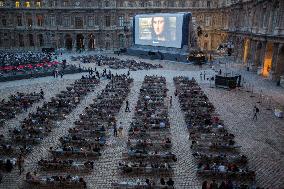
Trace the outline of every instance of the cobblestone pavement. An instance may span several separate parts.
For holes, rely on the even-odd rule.
[[[191,149],[190,148],[190,143],[183,112],[182,113],[178,99],[174,94],[175,88],[174,84],[168,80],[167,86],[168,90],[168,97],[172,96],[173,97],[172,101],[172,105],[169,109],[169,117],[171,128],[172,137],[173,143],[172,152],[177,155],[177,165],[175,169],[175,175],[174,180],[177,188],[201,188],[201,182],[196,175],[196,163],[193,158]]]
[[[257,104],[258,99],[254,97],[250,97],[250,93],[241,90],[231,91],[215,88],[209,88],[205,85],[200,85],[216,108],[216,110],[220,115],[229,131],[235,135],[235,141],[242,146],[241,152],[249,157],[249,166],[251,169],[256,171],[256,182],[257,186],[280,188],[284,186],[284,172],[282,168],[284,164],[284,120],[274,117],[270,110],[267,110],[260,105],[260,113],[257,121],[252,121],[253,113],[253,108],[255,104]]]
[[[254,75],[250,72],[242,71],[247,83],[255,83],[254,97],[244,89],[228,91],[223,89],[211,88],[208,80],[204,80],[200,78],[200,71],[205,72],[208,77],[216,73],[207,65],[201,68],[196,66],[168,61],[150,60],[144,60],[145,62],[160,63],[164,65],[164,69],[150,70],[144,70],[131,72],[134,82],[128,97],[131,113],[124,113],[125,103],[117,116],[117,123],[123,125],[124,129],[124,137],[114,138],[110,132],[107,141],[108,145],[105,147],[101,157],[95,161],[95,168],[92,174],[85,177],[89,188],[111,188],[111,182],[119,181],[127,179],[117,170],[117,164],[122,158],[121,153],[126,151],[127,131],[134,113],[133,109],[137,101],[140,87],[145,75],[160,75],[166,78],[169,91],[167,96],[173,96],[173,104],[169,111],[173,144],[172,152],[177,154],[178,161],[176,162],[175,177],[176,188],[200,188],[201,181],[196,178],[195,170],[196,164],[193,160],[189,146],[188,135],[182,113],[180,109],[178,99],[173,95],[174,89],[173,76],[182,76],[195,77],[220,115],[229,131],[235,135],[235,139],[238,144],[242,146],[241,150],[249,159],[249,165],[252,170],[256,170],[257,175],[256,180],[258,186],[270,187],[274,189],[284,187],[284,174],[283,170],[284,160],[284,124],[283,119],[276,118],[271,110],[266,110],[269,104],[263,100],[261,104],[257,103],[260,108],[260,115],[258,121],[252,121],[252,111],[253,107],[259,99],[261,89],[264,95],[273,97],[274,103],[270,105],[273,108],[284,101],[284,89],[278,87],[272,82]],[[0,95],[4,97],[17,91],[26,92],[31,90],[43,88],[47,95],[46,100],[61,90],[63,90],[67,84],[75,79],[80,78],[82,74],[65,75],[63,80],[50,77],[33,79],[18,81],[6,82],[0,85]],[[92,103],[92,100],[96,93],[92,93],[87,96],[73,112],[69,115],[67,119],[58,123],[60,127],[54,129],[52,133],[46,138],[42,144],[36,147],[32,154],[26,159],[25,166],[25,171],[37,170],[36,163],[41,157],[45,157],[49,155],[47,149],[51,146],[56,146],[59,142],[58,138],[66,134],[69,127],[73,127],[73,121],[76,120],[85,107]],[[17,168],[3,178],[3,182],[0,186],[1,189],[12,188],[19,188],[23,180],[23,175],[19,178]],[[26,117],[27,112],[19,115],[8,123],[9,127],[17,126],[22,119]],[[126,69],[122,70],[110,70],[114,73],[127,73]],[[94,68],[95,64],[84,64],[83,67],[90,67]],[[29,111],[34,111],[36,106],[40,105],[41,102],[34,105]],[[101,84],[95,91],[98,91],[105,87]],[[136,57],[123,56],[119,56],[126,59],[130,58],[134,59]],[[96,68],[101,71],[104,68]],[[235,71],[239,70],[236,66]],[[225,65],[219,65],[224,68]]]
[[[132,85],[130,93],[127,99],[129,102],[129,107],[131,112],[125,113],[125,101],[120,110],[120,111],[116,117],[118,126],[123,125],[123,135],[118,137],[114,137],[111,129],[107,141],[107,145],[102,152],[102,156],[95,162],[94,167],[94,171],[92,175],[86,177],[87,182],[89,188],[95,188],[100,189],[105,188],[103,189],[112,188],[110,183],[116,182],[123,179],[119,173],[119,171],[117,168],[118,163],[122,158],[122,152],[126,152],[126,145],[128,137],[128,129],[130,125],[131,120],[134,114],[134,110],[136,103],[138,99],[139,91],[142,83],[138,81],[134,81],[135,85],[131,84]]]

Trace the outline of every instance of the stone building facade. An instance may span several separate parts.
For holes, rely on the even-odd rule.
[[[229,18],[228,37],[233,43],[235,46],[235,54],[236,58],[246,64],[248,68],[267,78],[275,80],[279,80],[281,75],[284,75],[284,0],[254,0],[235,4],[227,8]]]
[[[147,13],[180,12],[191,12],[193,16],[192,18],[194,31],[201,30],[197,38],[198,46],[203,50],[215,50],[220,44],[230,41],[234,44],[234,55],[246,64],[253,70],[263,75],[272,79],[278,79],[280,75],[284,75],[283,57],[284,31],[283,21],[284,1],[280,0],[0,0],[0,48],[13,49],[27,49],[36,50],[44,47],[63,48],[70,50],[75,50],[78,48],[83,48],[87,50],[102,49],[110,49],[128,47],[133,44],[132,29],[133,16],[137,14]]]
[[[208,50],[215,49],[222,40],[225,41],[226,33],[221,31],[224,25],[227,25],[228,21],[224,14],[225,10],[221,10],[217,8],[226,5],[225,0],[222,4],[217,0],[116,0],[0,0],[0,15],[1,19],[0,28],[0,46],[3,48],[14,48],[35,49],[45,47],[49,47],[73,49],[83,47],[87,50],[101,48],[109,49],[129,46],[133,43],[132,34],[132,23],[134,15],[143,13],[172,12],[192,12],[195,26],[203,28],[203,35],[199,37],[198,41],[201,47]]]

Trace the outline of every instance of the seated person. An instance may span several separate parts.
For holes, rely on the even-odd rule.
[[[170,186],[174,186],[174,180],[173,182],[172,178],[169,178],[168,182],[167,180],[167,185]]]
[[[164,179],[165,178],[161,178],[160,180],[160,184],[163,185],[167,184],[166,183]]]

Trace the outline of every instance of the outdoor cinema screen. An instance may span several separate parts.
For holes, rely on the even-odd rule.
[[[136,15],[134,20],[135,28],[134,32],[135,38],[135,44],[143,45],[158,46],[169,47],[180,48],[187,43],[189,17],[190,13],[157,13],[155,14],[150,14]]]

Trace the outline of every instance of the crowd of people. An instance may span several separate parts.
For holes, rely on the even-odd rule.
[[[6,81],[22,79],[26,79],[35,77],[54,76],[58,76],[58,75],[62,76],[67,73],[77,73],[83,71],[85,71],[73,65],[69,65],[64,61],[60,62],[55,59],[53,61],[53,57],[51,54],[39,52],[16,52],[0,51],[0,81]]]
[[[2,160],[0,168],[0,172],[4,170],[4,171],[9,172],[17,165],[19,169],[20,175],[23,171],[24,160],[26,155],[30,153],[35,145],[41,143],[44,138],[51,132],[56,125],[56,121],[60,120],[65,119],[68,114],[73,110],[87,93],[91,92],[94,87],[99,83],[99,80],[93,77],[92,78],[88,78],[76,80],[73,84],[69,86],[66,90],[62,91],[54,97],[53,96],[49,102],[44,102],[42,106],[37,108],[36,112],[27,114],[29,115],[24,119],[19,127],[16,127],[9,131],[11,135],[5,136],[1,135],[0,140],[0,154],[3,159]],[[28,107],[36,99],[44,99],[44,93],[42,90],[38,93],[25,94],[19,93],[11,98],[16,99],[13,104],[18,109],[17,105],[20,106],[20,103],[17,103],[22,99],[26,99]],[[3,103],[7,103],[4,100]]]
[[[51,186],[55,188],[73,188],[80,189],[87,188],[87,186],[86,182],[83,178],[83,177],[67,175],[67,176],[56,175],[52,176],[39,176],[35,171],[34,173],[28,172],[26,175],[26,180],[25,180],[27,184],[31,184],[42,188],[45,187],[51,187]]]
[[[15,66],[31,64],[33,65],[44,62],[48,62],[51,61],[51,55],[46,53],[38,52],[30,52],[32,51],[24,52],[14,52],[0,51],[0,65],[1,67],[8,66]]]
[[[79,115],[79,119],[74,122],[75,127],[69,129],[68,135],[60,138],[61,145],[56,148],[51,147],[50,151],[53,157],[49,159],[41,159],[38,163],[42,170],[51,170],[59,172],[66,172],[72,174],[75,170],[77,175],[90,171],[94,169],[94,159],[99,157],[102,153],[102,149],[106,142],[106,133],[114,127],[117,123],[115,116],[117,115],[125,99],[130,91],[130,84],[134,81],[126,75],[122,75],[113,75],[110,77],[110,81],[98,96],[94,99],[94,103],[85,108],[85,112]]]
[[[167,95],[166,80],[164,77],[154,76],[145,76],[140,92],[136,106],[133,120],[128,131],[129,139],[127,145],[127,153],[123,153],[124,162],[119,162],[118,167],[122,172],[124,174],[130,175],[134,173],[138,176],[144,177],[147,172],[147,177],[143,178],[143,182],[139,180],[134,181],[122,181],[113,183],[113,186],[118,188],[126,186],[130,188],[144,188],[142,187],[155,188],[173,188],[174,182],[171,177],[173,173],[173,163],[177,160],[175,155],[171,151],[171,146],[170,125],[168,117],[168,105],[166,102]],[[169,177],[167,182],[164,177]],[[161,178],[157,182],[157,177]]]
[[[194,78],[190,80],[188,77],[175,77],[174,81],[176,88],[175,94],[178,98],[182,109],[184,112],[186,122],[189,133],[189,138],[191,141],[191,148],[193,151],[193,157],[195,157],[197,164],[197,174],[203,178],[209,177],[214,179],[213,184],[206,181],[204,181],[202,188],[205,189],[221,188],[232,189],[239,185],[242,181],[249,185],[255,180],[255,172],[248,169],[246,156],[239,154],[238,150],[240,147],[234,141],[234,135],[228,132],[223,122],[215,112],[215,109],[212,103],[210,103],[207,97],[198,85]],[[222,184],[218,187],[218,182],[214,180],[220,179],[219,180]],[[221,179],[227,179],[226,182]],[[229,183],[235,183],[233,185]]]
[[[142,70],[146,70],[153,69],[162,68],[162,65],[158,64],[159,65],[155,65],[141,61],[139,62],[135,60],[122,60],[114,57],[110,57],[101,55],[90,55],[88,56],[84,56],[72,57],[71,59],[74,61],[81,61],[81,63],[94,63],[98,66],[108,66],[109,68],[116,69],[128,69],[131,71]]]
[[[18,92],[15,94],[9,96],[9,100],[2,99],[0,103],[0,126],[3,126],[5,122],[6,121],[13,118],[18,114],[24,112],[22,111],[27,111],[27,110],[32,104],[41,100],[44,99],[44,95],[42,89],[40,92],[36,93],[37,92],[29,93],[22,93]]]

